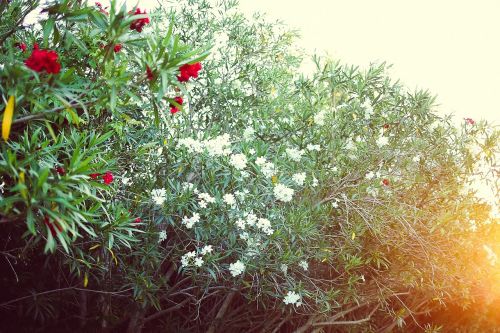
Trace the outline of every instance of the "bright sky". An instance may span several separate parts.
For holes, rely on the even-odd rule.
[[[371,62],[385,61],[393,65],[390,73],[393,78],[399,78],[410,88],[416,87],[427,89],[438,96],[439,110],[445,113],[454,113],[459,117],[470,117],[477,120],[484,119],[500,124],[500,47],[499,39],[500,27],[500,0],[463,1],[459,0],[421,0],[417,1],[401,0],[316,0],[300,1],[278,0],[240,0],[244,13],[260,11],[268,14],[270,18],[279,19],[300,31],[302,36],[301,45],[308,51],[328,52],[331,56],[346,63],[365,67]]]
[[[372,62],[386,62],[393,65],[390,71],[391,77],[399,79],[409,87],[427,89],[438,97],[439,110],[443,113],[454,113],[459,119],[470,117],[476,120],[485,119],[500,125],[500,70],[500,45],[499,41],[500,25],[500,0],[421,0],[417,1],[403,0],[313,0],[301,1],[279,0],[240,0],[240,7],[248,16],[257,11],[266,13],[270,19],[278,19],[301,32],[300,45],[308,52],[326,53],[344,63],[366,67]],[[141,8],[153,9],[160,0],[126,0],[131,5],[139,2]]]

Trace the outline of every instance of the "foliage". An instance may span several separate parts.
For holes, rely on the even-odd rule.
[[[491,179],[498,190],[497,160],[499,131],[485,122],[466,121],[460,129],[435,112],[434,99],[427,91],[409,91],[387,77],[385,63],[362,70],[324,58],[313,58],[317,69],[309,76],[300,75],[302,52],[294,47],[295,33],[258,15],[249,20],[237,11],[236,1],[209,2],[189,0],[147,14],[112,3],[110,9],[67,0],[45,4],[40,25],[23,26],[23,16],[38,6],[38,2],[14,1],[0,4],[1,15],[8,13],[12,23],[0,26],[1,63],[0,86],[3,102],[15,95],[14,119],[8,140],[2,143],[0,166],[3,193],[0,208],[4,259],[0,311],[29,319],[23,328],[29,331],[55,329],[138,331],[318,331],[363,331],[417,330],[424,326],[430,332],[455,328],[447,318],[464,307],[473,313],[498,301],[490,285],[496,269],[494,255],[499,234],[498,222],[490,212],[495,207],[480,199],[469,185]],[[36,41],[42,49],[58,51],[61,73],[38,73],[23,64]],[[460,323],[462,330],[494,330],[496,317],[485,314]],[[182,66],[203,61],[202,71],[186,83],[177,79]],[[131,23],[150,18],[141,33]],[[17,323],[5,319],[2,324],[12,329]],[[19,43],[28,45],[25,54]]]

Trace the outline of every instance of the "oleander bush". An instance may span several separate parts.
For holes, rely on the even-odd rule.
[[[438,113],[434,98],[428,91],[411,91],[388,77],[386,64],[375,64],[364,70],[321,57],[314,57],[315,70],[307,76],[300,72],[306,53],[295,46],[297,33],[258,14],[248,19],[238,11],[237,1],[192,0],[167,3],[149,13],[138,7],[64,0],[47,3],[15,0],[0,3],[0,90],[4,111],[2,116],[0,225],[2,238],[0,321],[5,331],[214,332],[285,332],[498,331],[499,275],[496,253],[500,249],[497,207],[479,196],[473,185],[486,184],[498,195],[498,128],[467,117],[459,128]],[[25,18],[35,13],[35,24]]]

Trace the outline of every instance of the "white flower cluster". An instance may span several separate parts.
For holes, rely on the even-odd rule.
[[[304,172],[300,172],[302,173],[297,173],[292,176],[292,180],[299,186],[302,186],[304,184],[306,177],[306,173]]]
[[[189,182],[183,182],[182,185],[182,190],[185,191],[196,191],[196,188],[194,184]]]
[[[247,162],[247,159],[245,155],[240,153],[241,154],[235,154],[231,155],[230,159],[230,163],[235,169],[239,170],[243,170],[246,166]]]
[[[314,123],[320,126],[323,126],[325,123],[325,118],[327,114],[327,111],[325,110],[323,110],[319,112],[314,116]]]
[[[190,219],[186,216],[183,217],[182,224],[183,224],[187,227],[185,228],[191,229],[194,225],[200,221],[200,215],[197,213],[193,213],[193,215]]]
[[[299,266],[306,271],[307,271],[309,266],[307,262],[308,261],[303,260],[299,262]]]
[[[247,213],[249,214],[246,214],[244,219],[238,219],[236,222],[237,227],[242,230],[245,230],[247,226],[251,227],[254,226],[266,234],[269,235],[273,234],[274,231],[271,226],[271,222],[268,219],[264,218],[258,218],[255,214],[251,213]]]
[[[374,112],[370,99],[367,98],[362,105],[365,111],[365,119],[368,120],[372,116]]]
[[[215,203],[215,198],[210,195],[211,194],[205,193],[197,193],[198,197],[198,203],[201,208],[206,208],[208,203]]]
[[[377,146],[380,148],[388,144],[389,140],[389,138],[385,136],[380,136],[376,141]]]
[[[289,188],[282,184],[277,184],[274,188],[273,190],[275,197],[279,200],[283,202],[287,202],[291,201],[294,193],[294,189]]]
[[[303,154],[304,154],[304,150],[300,150],[293,148],[287,148],[286,151],[287,154],[293,161],[298,162],[300,161]]]
[[[271,177],[276,173],[276,169],[274,163],[270,162],[267,161],[265,157],[258,157],[255,162],[260,168],[265,177]]]
[[[167,239],[167,235],[166,230],[162,230],[159,232],[159,236],[158,243],[160,243]]]
[[[243,134],[243,138],[247,141],[248,141],[254,138],[255,132],[255,131],[252,127],[248,127],[244,130]]]
[[[308,144],[306,147],[307,150],[312,151],[318,151],[318,153],[321,149],[320,145],[318,145]]]
[[[233,194],[229,193],[223,196],[223,200],[226,204],[230,206],[234,206],[236,203],[235,196]]]
[[[163,205],[163,204],[166,200],[166,190],[163,188],[159,189],[153,189],[151,192],[152,199],[155,204],[158,205]]]
[[[199,255],[194,251],[189,252],[185,254],[181,257],[181,265],[183,268],[188,266],[193,265],[197,267],[201,267],[203,265],[204,261],[202,257],[207,254],[210,254],[213,250],[213,249],[212,245],[206,245],[199,251]]]
[[[202,153],[205,149],[209,156],[226,156],[231,153],[230,142],[230,138],[229,134],[224,134],[211,139],[198,141],[198,140],[191,138],[186,138],[180,139],[178,145],[181,147],[185,147],[189,153]]]
[[[288,304],[292,304],[296,306],[298,306],[302,305],[302,302],[300,301],[301,297],[296,293],[292,291],[288,291],[287,295],[284,298],[284,303],[288,305]]]
[[[233,277],[235,277],[242,274],[243,273],[245,269],[245,265],[239,260],[229,265],[229,270]]]

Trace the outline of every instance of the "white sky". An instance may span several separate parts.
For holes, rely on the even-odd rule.
[[[362,0],[313,0],[301,1],[279,0],[240,0],[240,7],[247,16],[257,11],[265,13],[272,19],[279,19],[301,32],[302,37],[299,43],[308,52],[326,53],[344,63],[366,67],[371,62],[386,62],[393,65],[390,73],[392,78],[399,79],[409,87],[427,89],[438,97],[439,110],[444,113],[455,113],[459,118],[470,117],[476,120],[485,119],[500,125],[500,99],[496,97],[500,92],[500,0]],[[154,8],[158,0],[140,0],[140,8]],[[138,2],[129,0],[128,4]]]

